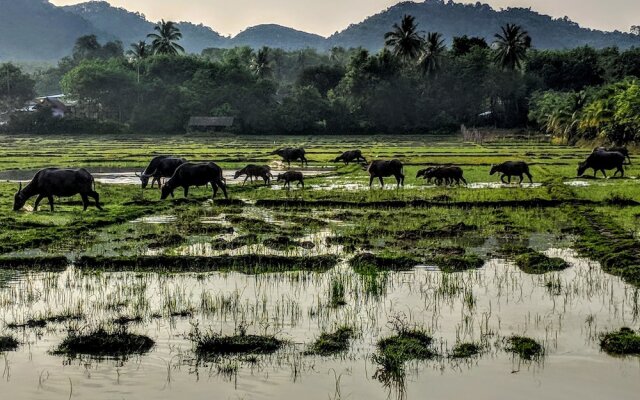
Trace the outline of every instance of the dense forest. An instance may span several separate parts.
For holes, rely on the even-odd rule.
[[[375,54],[385,46],[382,37],[391,25],[407,14],[414,15],[418,24],[425,29],[441,33],[446,44],[451,46],[453,38],[466,35],[480,37],[491,43],[496,27],[511,23],[521,26],[535,38],[534,46],[538,49],[567,49],[589,45],[597,49],[615,46],[622,49],[640,46],[640,35],[620,32],[606,32],[584,28],[567,18],[554,18],[536,12],[528,8],[507,8],[499,11],[483,3],[465,4],[440,0],[428,0],[421,2],[402,2],[364,20],[353,24],[327,38],[317,35],[274,24],[266,24],[250,27],[233,37],[222,36],[212,28],[187,22],[176,22],[183,35],[182,44],[187,53],[199,54],[206,48],[230,48],[248,46],[256,50],[266,46],[291,51],[310,48],[323,52],[335,47],[354,48],[361,47]],[[96,35],[100,41],[120,41],[126,44],[142,39],[155,25],[142,14],[115,7],[104,1],[92,1],[64,7],[57,7],[46,0],[0,0],[0,60],[11,61],[55,61],[67,55],[73,48],[75,39],[83,35]]]
[[[640,48],[629,49],[580,47],[572,50],[534,50],[535,39],[520,26],[511,23],[498,28],[491,43],[481,37],[457,36],[449,47],[440,32],[423,33],[413,16],[405,15],[383,35],[384,48],[375,54],[363,48],[349,49],[338,47],[322,53],[313,50],[287,51],[265,47],[256,51],[248,47],[225,49],[208,49],[198,56],[186,54],[181,44],[182,33],[175,23],[161,21],[145,41],[135,43],[127,50],[117,41],[102,43],[93,35],[79,37],[71,55],[62,59],[56,67],[31,76],[10,63],[0,66],[0,75],[7,85],[0,85],[0,105],[5,110],[16,109],[35,94],[61,90],[89,114],[61,119],[52,117],[50,112],[17,112],[3,128],[8,131],[41,133],[82,131],[184,132],[190,116],[233,116],[236,120],[233,131],[249,134],[318,134],[427,133],[456,131],[462,125],[507,128],[539,128],[563,140],[596,139],[619,143],[639,140],[640,126]]]

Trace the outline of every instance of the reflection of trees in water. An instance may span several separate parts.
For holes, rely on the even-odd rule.
[[[17,277],[21,274],[17,271],[14,271],[0,270],[0,288],[6,287],[8,283],[18,278]]]

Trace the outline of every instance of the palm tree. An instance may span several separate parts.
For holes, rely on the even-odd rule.
[[[148,44],[144,41],[138,41],[140,42],[130,44],[130,50],[127,51],[127,55],[133,60],[138,61],[147,58],[151,54],[152,50]]]
[[[394,23],[393,30],[385,34],[385,46],[391,49],[394,55],[404,61],[412,61],[418,59],[424,40],[417,28],[414,17],[410,15],[404,15],[400,25]]]
[[[150,55],[152,51],[150,46],[144,41],[140,41],[137,43],[132,43],[127,53],[131,60],[136,63],[137,71],[137,82],[140,83],[140,65],[142,60],[146,58]]]
[[[523,30],[520,26],[513,24],[509,24],[501,28],[503,34],[496,34],[494,43],[496,50],[495,60],[503,69],[514,70],[521,68],[523,62],[527,57],[526,53],[531,46],[531,39],[527,32]]]
[[[435,75],[440,69],[440,63],[442,56],[446,49],[441,33],[428,33],[420,60],[420,65],[422,70],[425,75]]]
[[[265,78],[269,77],[273,74],[273,70],[271,61],[270,56],[270,49],[265,46],[257,52],[251,61],[250,65],[250,69],[260,78]]]
[[[161,20],[153,29],[158,32],[149,34],[146,36],[152,39],[152,49],[154,54],[162,54],[175,55],[184,52],[184,48],[177,43],[182,37],[180,30],[176,27],[174,22]]]

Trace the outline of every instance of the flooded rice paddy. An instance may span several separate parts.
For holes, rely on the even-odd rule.
[[[598,350],[598,332],[638,322],[638,291],[603,273],[598,264],[580,258],[568,249],[549,249],[548,254],[564,258],[571,266],[568,270],[548,275],[527,275],[505,259],[490,259],[482,269],[452,275],[420,269],[399,273],[388,273],[374,277],[360,276],[342,263],[326,273],[295,272],[252,276],[235,273],[180,274],[138,273],[84,273],[72,267],[63,272],[19,273],[3,276],[0,292],[0,313],[7,324],[56,315],[76,315],[80,318],[35,328],[19,328],[12,331],[24,345],[16,352],[4,354],[4,371],[0,389],[9,398],[53,399],[73,397],[102,399],[147,397],[160,398],[205,398],[204,393],[215,393],[215,398],[298,398],[323,399],[337,395],[355,398],[423,398],[428,394],[436,398],[532,398],[636,398],[640,385],[638,358],[614,358]],[[83,330],[112,325],[123,316],[133,319],[127,330],[151,337],[156,343],[151,353],[122,360],[69,359],[49,353],[64,339],[68,328]],[[377,340],[393,333],[389,321],[396,319],[424,327],[435,339],[440,358],[431,361],[410,363],[403,382],[381,382],[373,377],[379,367],[371,358]],[[240,325],[250,333],[274,335],[287,342],[284,348],[271,355],[253,357],[237,356],[211,362],[198,360],[188,336],[196,328],[228,335],[236,334]],[[308,356],[303,353],[319,334],[342,325],[352,326],[357,332],[346,353],[333,357]],[[526,362],[504,351],[503,338],[513,334],[525,334],[544,344],[546,355],[540,362]],[[447,359],[446,354],[458,341],[482,343],[482,355],[465,361]],[[328,304],[329,287],[338,279],[345,287],[345,305],[335,309]]]
[[[590,150],[539,143],[502,142],[479,144],[413,138],[277,138],[281,142],[307,146],[311,166],[304,169],[307,187],[282,190],[282,185],[243,184],[232,175],[247,159],[272,166],[275,175],[287,167],[268,152],[281,145],[270,138],[166,138],[166,143],[154,144],[156,152],[179,153],[192,160],[218,159],[229,185],[230,200],[211,200],[211,189],[195,188],[188,199],[158,201],[157,189],[141,192],[135,173],[148,161],[148,142],[84,139],[48,143],[62,149],[37,156],[58,165],[89,166],[106,209],[82,212],[77,198],[58,200],[55,214],[43,206],[33,213],[30,201],[22,212],[10,212],[17,181],[28,181],[37,170],[31,157],[42,149],[27,138],[12,140],[7,169],[0,174],[0,398],[23,399],[312,399],[588,399],[637,399],[640,388],[640,357],[602,351],[602,335],[625,328],[640,330],[640,188],[638,179],[575,178],[576,165]],[[406,187],[397,189],[393,178],[385,179],[385,189],[369,188],[369,175],[359,166],[332,163],[337,152],[359,147],[371,158],[398,158],[405,162]],[[413,178],[424,165],[462,163],[468,186],[440,187]],[[491,165],[511,158],[531,161],[534,183],[504,185],[488,173]],[[628,176],[638,176],[636,165],[628,167]],[[529,347],[516,348],[514,337]]]

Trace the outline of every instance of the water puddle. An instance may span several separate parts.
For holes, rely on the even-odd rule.
[[[89,398],[100,400],[118,398],[208,398],[215,392],[215,398],[292,399],[323,400],[329,398],[422,399],[427,392],[432,398],[527,399],[533,398],[636,399],[640,386],[640,365],[637,358],[610,357],[599,350],[598,334],[605,331],[638,324],[638,290],[603,272],[598,264],[578,257],[568,249],[549,249],[547,255],[564,258],[572,267],[561,272],[543,275],[527,275],[509,262],[492,259],[482,269],[447,275],[428,266],[401,273],[390,272],[376,277],[362,277],[343,264],[326,273],[293,272],[253,276],[233,273],[179,274],[122,272],[116,273],[84,274],[72,268],[62,273],[29,273],[2,280],[0,287],[0,309],[4,323],[23,323],[29,318],[65,315],[72,311],[83,316],[83,320],[49,324],[44,328],[9,330],[22,343],[18,351],[6,353],[0,389],[5,397],[18,399]],[[395,387],[371,378],[379,366],[371,360],[378,340],[392,334],[390,318],[418,325],[429,331],[438,342],[437,351],[445,352],[459,340],[485,343],[488,353],[471,362],[447,360],[406,364],[406,379]],[[68,328],[89,329],[100,326],[113,326],[115,318],[140,316],[142,322],[128,326],[130,332],[150,336],[157,344],[149,354],[124,361],[67,360],[49,353],[65,338]],[[213,363],[197,364],[188,336],[195,328],[227,335],[236,333],[240,325],[250,334],[272,334],[291,343],[274,355],[253,358],[227,357]],[[344,324],[354,327],[358,333],[343,356],[326,358],[302,355],[305,349],[322,331],[331,331]],[[526,335],[544,344],[547,355],[542,363],[524,364],[502,350],[502,338],[513,334]],[[336,281],[344,287],[344,307],[330,307],[330,292]]]

